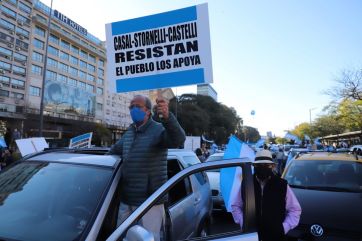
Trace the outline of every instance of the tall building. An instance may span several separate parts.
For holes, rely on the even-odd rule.
[[[48,47],[46,45],[48,19],[50,8],[38,0],[1,0],[0,5],[1,16],[0,23],[0,119],[6,121],[11,127],[20,129],[24,136],[37,136],[39,129],[39,117],[44,68],[47,47],[47,64],[45,72],[44,97],[44,127],[43,132],[45,137],[59,139],[73,137],[75,132],[82,131],[90,123],[102,123],[112,130],[115,139],[130,123],[128,106],[132,97],[137,94],[149,94],[149,91],[120,94],[111,94],[107,92],[106,69],[106,52],[105,43],[89,33],[85,27],[81,26],[61,12],[53,9],[52,13]]]
[[[199,95],[203,95],[212,97],[216,102],[217,100],[217,93],[215,89],[209,84],[200,84],[202,85],[197,85],[197,94]]]

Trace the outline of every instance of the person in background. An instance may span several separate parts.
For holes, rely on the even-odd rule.
[[[183,145],[186,138],[184,131],[173,114],[169,112],[168,103],[162,98],[157,98],[156,116],[151,117],[152,104],[148,97],[140,95],[136,95],[132,100],[129,107],[130,113],[133,123],[127,130],[118,142],[110,148],[109,154],[118,155],[122,158],[121,202],[119,208],[117,225],[119,225],[139,206],[162,185],[167,181],[167,158],[168,148],[177,148]],[[153,233],[155,240],[160,240],[161,236],[161,231],[165,215],[164,204],[167,200],[167,196],[165,196],[145,214],[141,220],[141,223],[145,228]]]
[[[284,153],[282,148],[279,148],[278,152],[276,153],[277,165],[277,171],[280,176],[281,176],[283,171]]]
[[[286,241],[286,234],[292,229],[298,225],[301,213],[301,207],[297,199],[292,190],[284,179],[274,175],[273,170],[275,163],[273,163],[270,151],[266,150],[261,150],[256,153],[255,160],[253,164],[254,168],[254,184],[256,211],[257,229],[260,241]],[[240,225],[240,228],[243,229],[243,207],[242,190],[239,188],[237,195],[233,195],[233,199],[231,201],[232,214],[235,222]]]
[[[195,151],[195,153],[199,159],[201,163],[202,162],[205,162],[206,159],[203,154],[201,149],[199,148],[198,147]]]

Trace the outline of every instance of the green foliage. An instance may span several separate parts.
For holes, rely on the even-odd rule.
[[[253,127],[247,126],[243,126],[242,128],[242,132],[238,132],[237,135],[238,138],[246,142],[256,142],[260,139],[260,135],[257,129]]]
[[[242,123],[242,119],[239,117],[234,109],[215,101],[215,100],[208,96],[189,94],[185,94],[177,98],[177,107],[176,104],[176,98],[173,98],[170,102],[170,110],[177,115],[178,120],[185,131],[187,135],[204,135],[213,140],[218,144],[222,144],[227,142],[229,136],[241,130]]]
[[[279,137],[278,136],[275,140],[276,143],[279,144],[286,144],[288,142],[287,139]]]

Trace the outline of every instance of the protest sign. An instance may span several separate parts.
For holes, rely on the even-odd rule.
[[[92,133],[88,133],[72,138],[70,141],[69,148],[89,148],[91,146],[92,134],[94,133],[90,132]]]
[[[118,93],[138,90],[155,89],[205,83],[212,83],[212,69],[210,39],[207,3],[199,5],[134,19],[106,24],[107,62],[107,72],[109,83],[109,91]]]

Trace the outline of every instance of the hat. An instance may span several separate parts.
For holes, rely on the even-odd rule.
[[[270,151],[264,149],[257,152],[256,155],[255,159],[254,164],[274,164],[272,157],[272,155]]]

